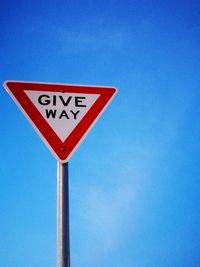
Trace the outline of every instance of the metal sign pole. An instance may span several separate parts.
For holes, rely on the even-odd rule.
[[[58,267],[70,267],[70,246],[69,225],[69,198],[68,177],[68,163],[62,163],[58,162],[57,167],[57,251],[58,263]]]

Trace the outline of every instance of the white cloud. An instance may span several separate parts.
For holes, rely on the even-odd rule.
[[[75,50],[78,48],[80,51],[85,50],[89,51],[96,50],[104,48],[109,49],[120,49],[127,44],[128,40],[128,32],[126,27],[122,27],[118,28],[117,27],[113,28],[106,27],[105,25],[97,27],[90,27],[94,22],[91,21],[88,25],[76,25],[73,29],[65,27],[55,27],[53,31],[55,34],[56,39],[60,42],[61,47],[62,51],[65,49]],[[96,30],[91,30],[94,29]]]
[[[85,188],[78,189],[79,193],[78,194],[81,201],[79,208],[75,211],[79,213],[79,218],[81,221],[82,229],[78,231],[81,235],[79,239],[80,243],[85,243],[81,246],[81,251],[79,257],[73,258],[78,266],[79,261],[84,265],[94,264],[105,258],[118,249],[121,243],[125,241],[130,230],[129,226],[132,221],[133,215],[135,211],[134,206],[137,210],[137,204],[138,186],[129,180],[124,182],[122,178],[114,188],[107,190],[102,186],[85,186]],[[134,224],[130,227],[133,228]]]

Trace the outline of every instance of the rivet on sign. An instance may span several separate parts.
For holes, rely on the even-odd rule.
[[[61,147],[61,151],[65,151],[65,148],[63,147]]]
[[[61,93],[64,93],[64,90],[62,88]]]

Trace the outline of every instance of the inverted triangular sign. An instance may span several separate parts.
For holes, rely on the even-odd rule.
[[[116,92],[115,87],[105,87],[80,85],[58,84],[29,82],[13,81],[5,81],[4,86],[10,95],[28,119],[55,156],[60,162],[67,162],[80,144],[113,97]]]

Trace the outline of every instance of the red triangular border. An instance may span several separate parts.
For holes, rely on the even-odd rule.
[[[89,86],[81,85],[58,84],[48,83],[28,82],[10,81],[5,81],[4,86],[13,99],[23,112],[34,127],[55,156],[60,162],[67,162],[75,151],[80,143],[81,143],[87,134],[110,101],[116,92],[116,88],[112,87]],[[100,95],[96,101],[78,124],[63,143],[58,136],[44,118],[26,94],[25,90],[53,92],[79,93],[88,94],[98,94]]]

